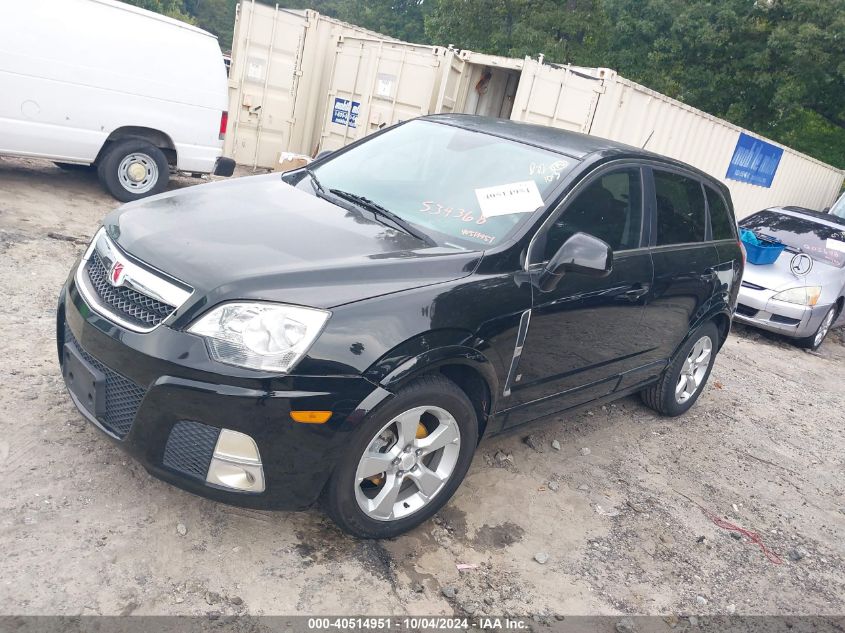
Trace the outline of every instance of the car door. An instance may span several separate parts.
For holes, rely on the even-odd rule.
[[[719,285],[719,253],[712,241],[712,229],[707,219],[703,183],[693,174],[670,167],[655,166],[646,170],[646,182],[650,191],[649,203],[653,208],[650,247],[654,268],[654,281],[647,299],[642,330],[653,343],[653,348],[647,354],[649,360],[666,362],[685,338],[698,317],[702,315],[717,292]]]
[[[609,275],[600,278],[568,271],[553,290],[543,292],[534,284],[531,310],[523,324],[525,328],[508,381],[510,411],[503,425],[510,426],[577,405],[614,391],[622,374],[638,367],[648,343],[637,333],[643,313],[643,301],[652,284],[652,266],[649,252],[643,242],[643,172],[636,163],[620,163],[598,169],[573,191],[539,231],[530,250],[531,271],[540,271],[568,238],[581,231],[605,241],[613,251],[613,265]]]

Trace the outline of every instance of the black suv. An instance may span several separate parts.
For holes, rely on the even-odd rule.
[[[158,477],[190,491],[225,502],[263,508],[304,508],[321,498],[329,514],[347,531],[365,537],[395,536],[430,517],[456,492],[480,439],[545,416],[639,392],[646,404],[665,415],[680,415],[696,402],[729,329],[743,267],[729,193],[718,181],[682,163],[614,142],[549,128],[470,116],[423,117],[391,128],[317,160],[306,169],[199,186],[130,203],[109,214],[62,290],[57,319],[58,352],[69,393],[83,414]]]

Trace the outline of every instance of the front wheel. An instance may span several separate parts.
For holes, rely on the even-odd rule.
[[[166,156],[159,148],[142,139],[126,139],[116,142],[108,148],[98,164],[97,171],[100,182],[111,195],[122,202],[127,202],[153,195],[165,190],[169,177],[169,167]]]
[[[807,337],[796,340],[796,344],[802,347],[815,351],[820,347],[832,326],[837,316],[837,308],[835,304],[828,310],[818,327],[815,333]]]
[[[719,343],[719,332],[714,323],[708,322],[697,329],[681,348],[659,381],[641,392],[641,398],[646,405],[661,414],[674,417],[685,413],[696,401],[700,395],[712,369]]]
[[[472,403],[456,384],[442,376],[424,376],[402,389],[382,408],[370,415],[355,434],[349,447],[335,469],[324,496],[325,509],[339,526],[353,535],[364,538],[386,538],[395,536],[415,527],[435,514],[451,497],[462,481],[471,463],[478,437],[478,422]]]

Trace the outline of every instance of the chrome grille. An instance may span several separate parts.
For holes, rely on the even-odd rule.
[[[99,254],[94,250],[91,254],[86,265],[86,271],[92,287],[102,303],[109,307],[125,319],[142,328],[151,328],[157,326],[174,311],[175,307],[124,286],[112,286],[108,280],[108,272]]]

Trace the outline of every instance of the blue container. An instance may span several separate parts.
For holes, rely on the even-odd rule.
[[[784,244],[772,238],[760,238],[752,231],[746,230],[742,230],[741,239],[745,247],[748,263],[756,265],[768,265],[774,263],[785,248]]]

